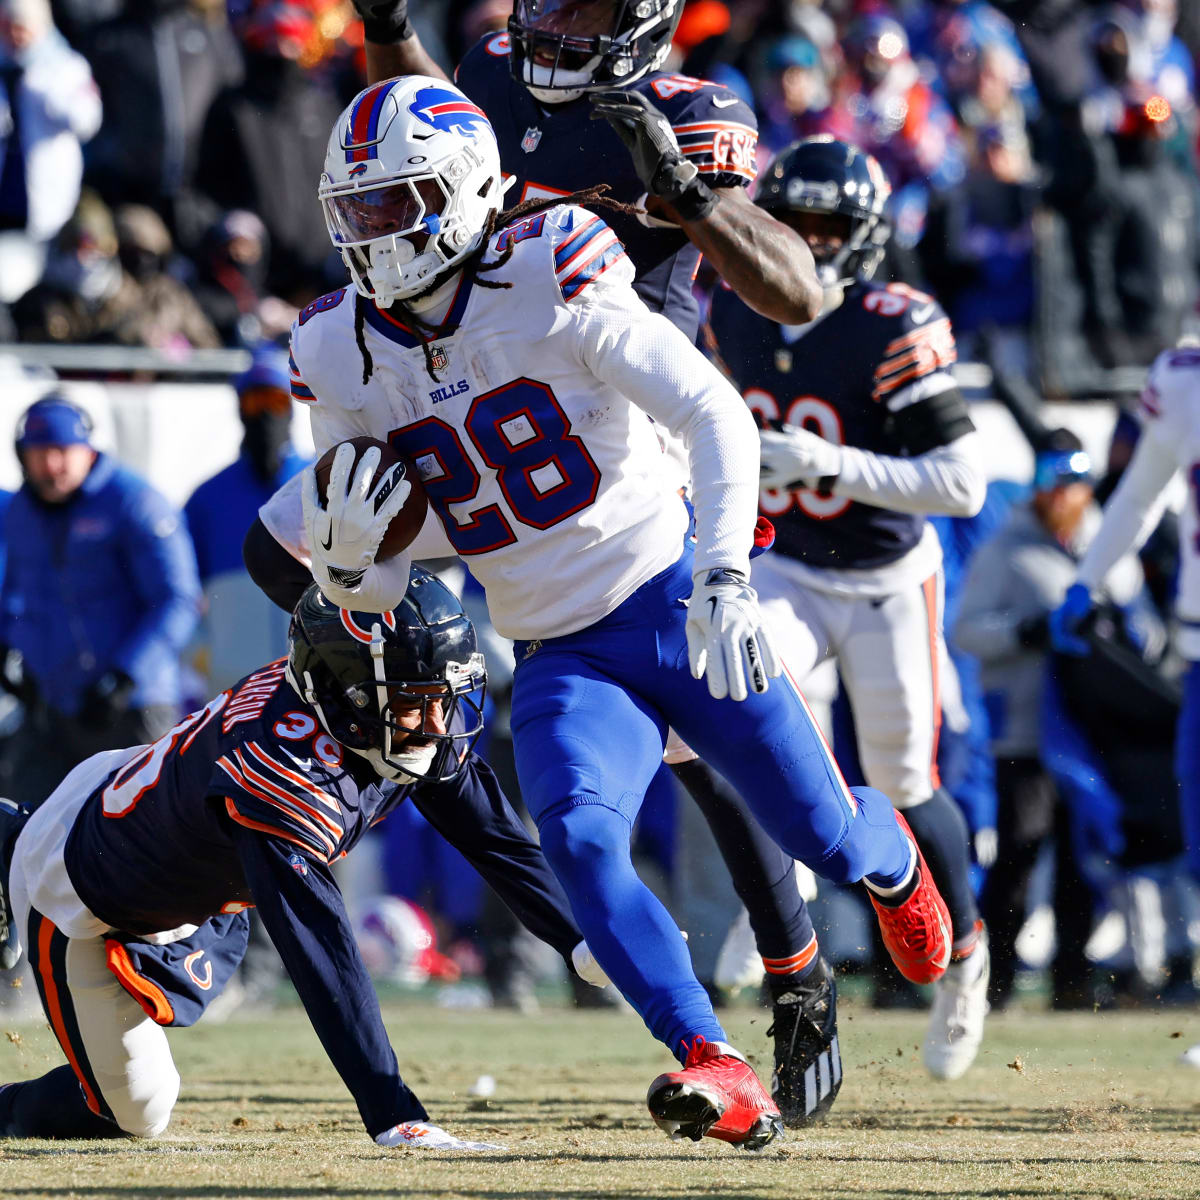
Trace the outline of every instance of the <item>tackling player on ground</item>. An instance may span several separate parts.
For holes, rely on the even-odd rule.
[[[486,35],[468,52],[454,73],[459,87],[488,117],[495,131],[510,202],[566,195],[605,182],[611,197],[632,207],[604,214],[635,269],[634,289],[651,311],[665,314],[691,341],[697,337],[699,316],[692,285],[702,255],[752,308],[780,322],[806,322],[818,313],[822,294],[806,244],[789,227],[749,201],[748,188],[754,176],[757,124],[754,112],[730,88],[661,70],[685,0],[515,0],[507,33]],[[742,800],[676,737],[669,738],[666,759],[705,817],[750,918],[773,1002],[775,1065],[771,1087],[788,1125],[799,1125],[829,1110],[841,1083],[833,981],[796,883],[794,866],[765,835]],[[425,51],[407,19],[408,0],[355,0],[364,20],[369,78],[374,82],[411,74],[447,77]]]
[[[883,214],[890,187],[876,160],[847,143],[819,136],[781,151],[760,177],[756,201],[807,240],[826,287],[822,314],[807,326],[781,325],[754,312],[727,288],[713,296],[710,321],[714,343],[732,377],[762,422],[762,509],[778,527],[774,552],[755,562],[752,579],[790,668],[801,682],[823,660],[834,656],[855,715],[860,755],[867,779],[903,810],[948,905],[954,928],[954,956],[939,984],[923,1053],[927,1067],[938,1078],[957,1078],[971,1065],[982,1038],[988,976],[988,947],[970,883],[968,837],[963,815],[937,778],[936,755],[940,719],[939,666],[943,657],[941,547],[927,514],[973,515],[983,503],[986,485],[982,448],[950,369],[956,352],[949,320],[934,299],[904,286],[871,282],[890,232]]]
[[[354,1098],[367,1131],[380,1145],[483,1150],[436,1127],[402,1078],[330,866],[407,798],[445,832],[530,927],[571,960],[587,958],[554,878],[487,767],[470,749],[482,730],[483,663],[471,624],[453,596],[429,573],[413,567],[411,587],[395,610],[365,614],[337,608],[312,584],[293,614],[288,659],[268,664],[190,715],[155,744],[106,752],[85,760],[31,816],[6,803],[0,811],[0,962],[11,967],[24,939],[45,1013],[69,1062],[36,1079],[0,1086],[0,1136],[75,1138],[158,1135],[167,1125],[181,1085],[162,1026],[194,1024],[237,968],[247,944],[246,908],[256,906],[328,1054]]]
[[[408,553],[417,558],[460,555],[483,586],[494,626],[517,644],[511,725],[522,794],[596,959],[653,1032],[685,1065],[653,1082],[647,1102],[657,1123],[673,1135],[765,1146],[781,1128],[779,1112],[742,1056],[728,1044],[671,918],[632,870],[629,830],[660,761],[670,724],[751,800],[762,827],[790,854],[834,882],[866,881],[889,951],[910,980],[932,983],[950,961],[949,917],[907,828],[884,796],[870,788],[847,789],[798,692],[781,672],[747,578],[757,510],[759,437],[740,396],[668,320],[649,311],[632,289],[634,271],[619,241],[600,217],[574,205],[540,201],[501,215],[500,159],[488,119],[465,96],[440,80],[411,77],[388,86],[363,119],[364,91],[334,126],[320,189],[330,231],[355,283],[302,312],[291,337],[296,393],[309,401],[317,450],[360,435],[386,437],[419,471],[434,515]],[[259,518],[337,604],[386,608],[404,576],[408,554],[374,560],[392,512],[376,512],[366,477],[319,500],[311,471],[273,496]],[[648,415],[685,445],[694,487],[695,549],[685,542],[689,516]],[[389,478],[391,506],[409,484]]]

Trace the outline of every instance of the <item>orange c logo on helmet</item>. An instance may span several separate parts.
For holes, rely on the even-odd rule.
[[[353,611],[344,608],[339,610],[341,622],[349,634],[357,640],[364,643],[369,643],[371,639],[370,631],[364,629],[355,621]],[[389,611],[378,615],[382,618],[382,623],[393,632],[396,628],[396,620],[393,612]]]

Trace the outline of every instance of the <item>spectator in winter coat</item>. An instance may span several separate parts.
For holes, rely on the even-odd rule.
[[[68,46],[54,27],[47,0],[0,0],[0,303],[11,303],[36,283],[42,274],[47,246],[70,217],[79,198],[83,167],[81,144],[94,135],[101,123],[101,104],[87,61]]]
[[[7,561],[0,596],[0,646],[21,658],[21,690],[32,711],[18,735],[13,799],[39,804],[75,764],[100,750],[152,742],[174,724],[180,712],[180,653],[196,623],[199,591],[192,548],[177,511],[148,484],[91,445],[91,424],[85,412],[56,393],[32,404],[19,421],[15,445],[25,478],[6,515]]]

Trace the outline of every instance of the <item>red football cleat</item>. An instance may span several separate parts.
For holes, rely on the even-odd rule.
[[[673,1139],[688,1138],[696,1142],[706,1135],[752,1150],[760,1150],[784,1132],[780,1112],[745,1059],[737,1050],[723,1042],[708,1042],[698,1035],[692,1043],[683,1069],[662,1074],[651,1084],[647,1096],[648,1107],[656,1124]]]
[[[952,927],[948,910],[934,882],[919,848],[903,815],[897,810],[896,819],[916,848],[918,881],[915,890],[904,903],[889,907],[868,888],[868,894],[876,912],[884,944],[897,968],[906,979],[918,984],[930,984],[941,978],[950,962],[952,947]]]

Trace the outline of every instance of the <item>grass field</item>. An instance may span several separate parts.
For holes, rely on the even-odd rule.
[[[1200,1198],[1200,1072],[1174,1063],[1179,1051],[1200,1038],[1198,1015],[1008,1013],[993,1019],[980,1061],[963,1081],[937,1085],[927,1078],[918,1058],[923,1016],[882,1014],[844,1003],[840,1017],[846,1082],[829,1122],[752,1156],[713,1141],[670,1143],[651,1125],[643,1105],[645,1087],[669,1060],[629,1014],[545,1010],[537,1019],[492,1012],[446,1012],[426,1005],[391,1004],[384,1011],[403,1069],[437,1121],[456,1132],[506,1144],[506,1152],[468,1157],[424,1151],[383,1151],[372,1144],[298,1007],[265,1018],[197,1028],[171,1035],[184,1089],[171,1126],[156,1142],[0,1142],[0,1196],[16,1198],[151,1198],[478,1197],[484,1200],[535,1200],[721,1196],[730,1200],[1033,1197]],[[47,1028],[34,1024],[0,1042],[0,1079],[26,1078],[62,1060]],[[767,1014],[745,1007],[728,1016],[729,1033],[768,1071]],[[484,1072],[498,1081],[491,1101],[470,1100],[466,1090]]]

